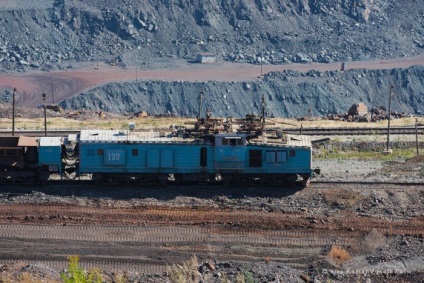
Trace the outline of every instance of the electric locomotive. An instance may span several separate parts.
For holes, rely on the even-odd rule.
[[[234,123],[231,119],[219,122],[210,117],[198,121],[193,129],[178,128],[167,131],[137,131],[133,123],[127,130],[83,130],[78,134],[65,137],[41,137],[37,138],[17,137],[0,137],[0,182],[17,182],[30,183],[38,181],[47,181],[54,176],[61,179],[73,179],[78,180],[82,177],[91,179],[97,183],[120,184],[136,184],[144,186],[175,184],[202,184],[283,186],[307,186],[315,171],[312,167],[312,145],[308,136],[298,136],[264,131],[264,121],[254,116],[250,116],[243,120],[244,124],[236,130],[231,129]]]

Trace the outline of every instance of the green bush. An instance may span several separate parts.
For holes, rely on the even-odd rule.
[[[87,272],[79,266],[79,256],[74,255],[68,257],[69,262],[68,264],[68,268],[67,272],[62,272],[60,275],[64,283],[102,283],[102,278],[100,270],[96,269],[90,270],[92,271]]]

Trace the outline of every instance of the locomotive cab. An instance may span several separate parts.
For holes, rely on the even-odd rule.
[[[216,134],[215,137],[215,168],[222,173],[236,172],[243,171],[245,166],[246,150],[246,134]]]
[[[49,179],[49,173],[57,173],[62,174],[62,145],[63,141],[61,137],[41,137],[39,143],[39,165],[43,168],[42,173],[45,173],[39,177],[43,180]]]

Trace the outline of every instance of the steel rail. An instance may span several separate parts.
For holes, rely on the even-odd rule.
[[[315,135],[326,136],[363,135],[387,135],[388,129],[386,128],[357,128],[351,127],[353,128],[310,128],[294,129],[290,128],[284,129],[284,132],[295,134],[309,135],[313,136]],[[415,135],[417,132],[420,136],[424,134],[424,127],[421,126],[417,128],[413,127],[391,127],[390,132],[393,135]]]
[[[54,180],[39,184],[17,183],[3,183],[0,191],[0,195],[3,194],[10,196],[24,195],[32,192],[35,186],[36,187],[42,190],[53,190],[66,188],[68,186],[72,186],[72,191],[85,190],[89,189],[98,190],[112,190],[116,186],[122,188],[146,190],[152,189],[181,190],[217,190],[247,190],[251,191],[256,189],[261,192],[264,189],[270,189],[274,193],[278,191],[284,192],[288,190],[301,190],[318,188],[321,189],[330,189],[336,186],[342,185],[373,186],[368,188],[369,190],[392,189],[392,188],[407,187],[413,188],[414,187],[424,188],[424,182],[406,182],[384,181],[331,181],[311,180],[310,185],[306,188],[283,186],[265,186],[263,187],[255,185],[235,186],[225,186],[216,184],[203,186],[199,185],[191,185],[187,184],[175,185],[157,185],[141,186],[138,184],[107,184],[99,185],[91,180]],[[329,187],[323,187],[323,185],[327,185]],[[13,192],[8,190],[13,188]]]
[[[423,186],[424,189],[424,182],[403,182],[383,181],[316,181],[312,180],[310,183],[311,186],[316,184],[333,185],[373,185],[380,186],[384,185],[401,186]],[[373,189],[375,188],[370,188]]]
[[[314,136],[333,136],[356,135],[387,135],[388,128],[379,128],[375,127],[371,128],[361,127],[351,127],[349,128],[282,128],[282,131],[291,134],[300,134]],[[416,128],[411,126],[406,127],[391,127],[390,130],[391,135],[424,135],[424,126],[420,126]],[[70,134],[78,134],[81,130],[48,130],[47,133],[48,136],[66,136]],[[44,130],[15,130],[15,135],[32,136],[44,136]],[[8,136],[12,135],[12,130],[0,130],[0,136]]]

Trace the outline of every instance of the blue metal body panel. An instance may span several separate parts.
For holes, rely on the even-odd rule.
[[[211,146],[192,144],[175,144],[135,143],[131,144],[125,143],[99,143],[80,143],[80,163],[79,167],[80,173],[176,173],[187,174],[185,173],[213,172],[213,158]],[[200,152],[202,147],[208,147],[207,164],[206,168],[202,168],[200,164]]]
[[[215,156],[215,167],[219,173],[230,173],[235,172],[249,174],[308,174],[308,175],[312,174],[311,163],[311,152],[310,148],[289,147],[278,146],[249,145],[245,146],[224,147],[224,146],[216,147]],[[250,150],[259,151],[260,153],[260,166],[252,167],[250,163]]]
[[[60,138],[55,137],[49,138],[41,137],[38,150],[38,163],[42,166],[49,166],[49,170],[53,172],[57,172],[62,173],[63,168],[62,167],[62,163],[61,142]]]
[[[39,147],[39,163],[40,165],[53,166],[57,166],[57,172],[61,173],[62,171],[61,151],[60,147],[49,146],[45,146],[43,147]]]
[[[246,146],[215,146],[215,169],[220,170],[225,169],[233,171],[243,171],[246,167]]]
[[[187,140],[153,136],[153,134],[145,133],[143,138],[137,139],[136,133],[126,134],[103,131],[84,133],[83,138],[79,142],[79,173],[100,173],[105,174],[126,173],[130,176],[141,174],[197,174],[204,176],[204,174],[219,174],[229,179],[236,175],[245,174],[245,178],[275,178],[288,179],[300,174],[302,178],[311,177],[313,173],[312,164],[312,146],[300,137],[291,137],[285,141],[269,142],[259,139],[252,142],[247,134],[216,134],[213,139],[197,140]]]
[[[125,150],[119,149],[109,149],[104,151],[104,164],[107,165],[114,166],[125,165],[126,159],[126,154]]]
[[[289,147],[273,146],[248,146],[246,152],[245,173],[254,173],[277,174],[305,174],[310,175],[312,174],[311,163],[312,157],[310,148]],[[250,150],[260,150],[262,153],[262,167],[249,167],[249,159],[248,155]]]

